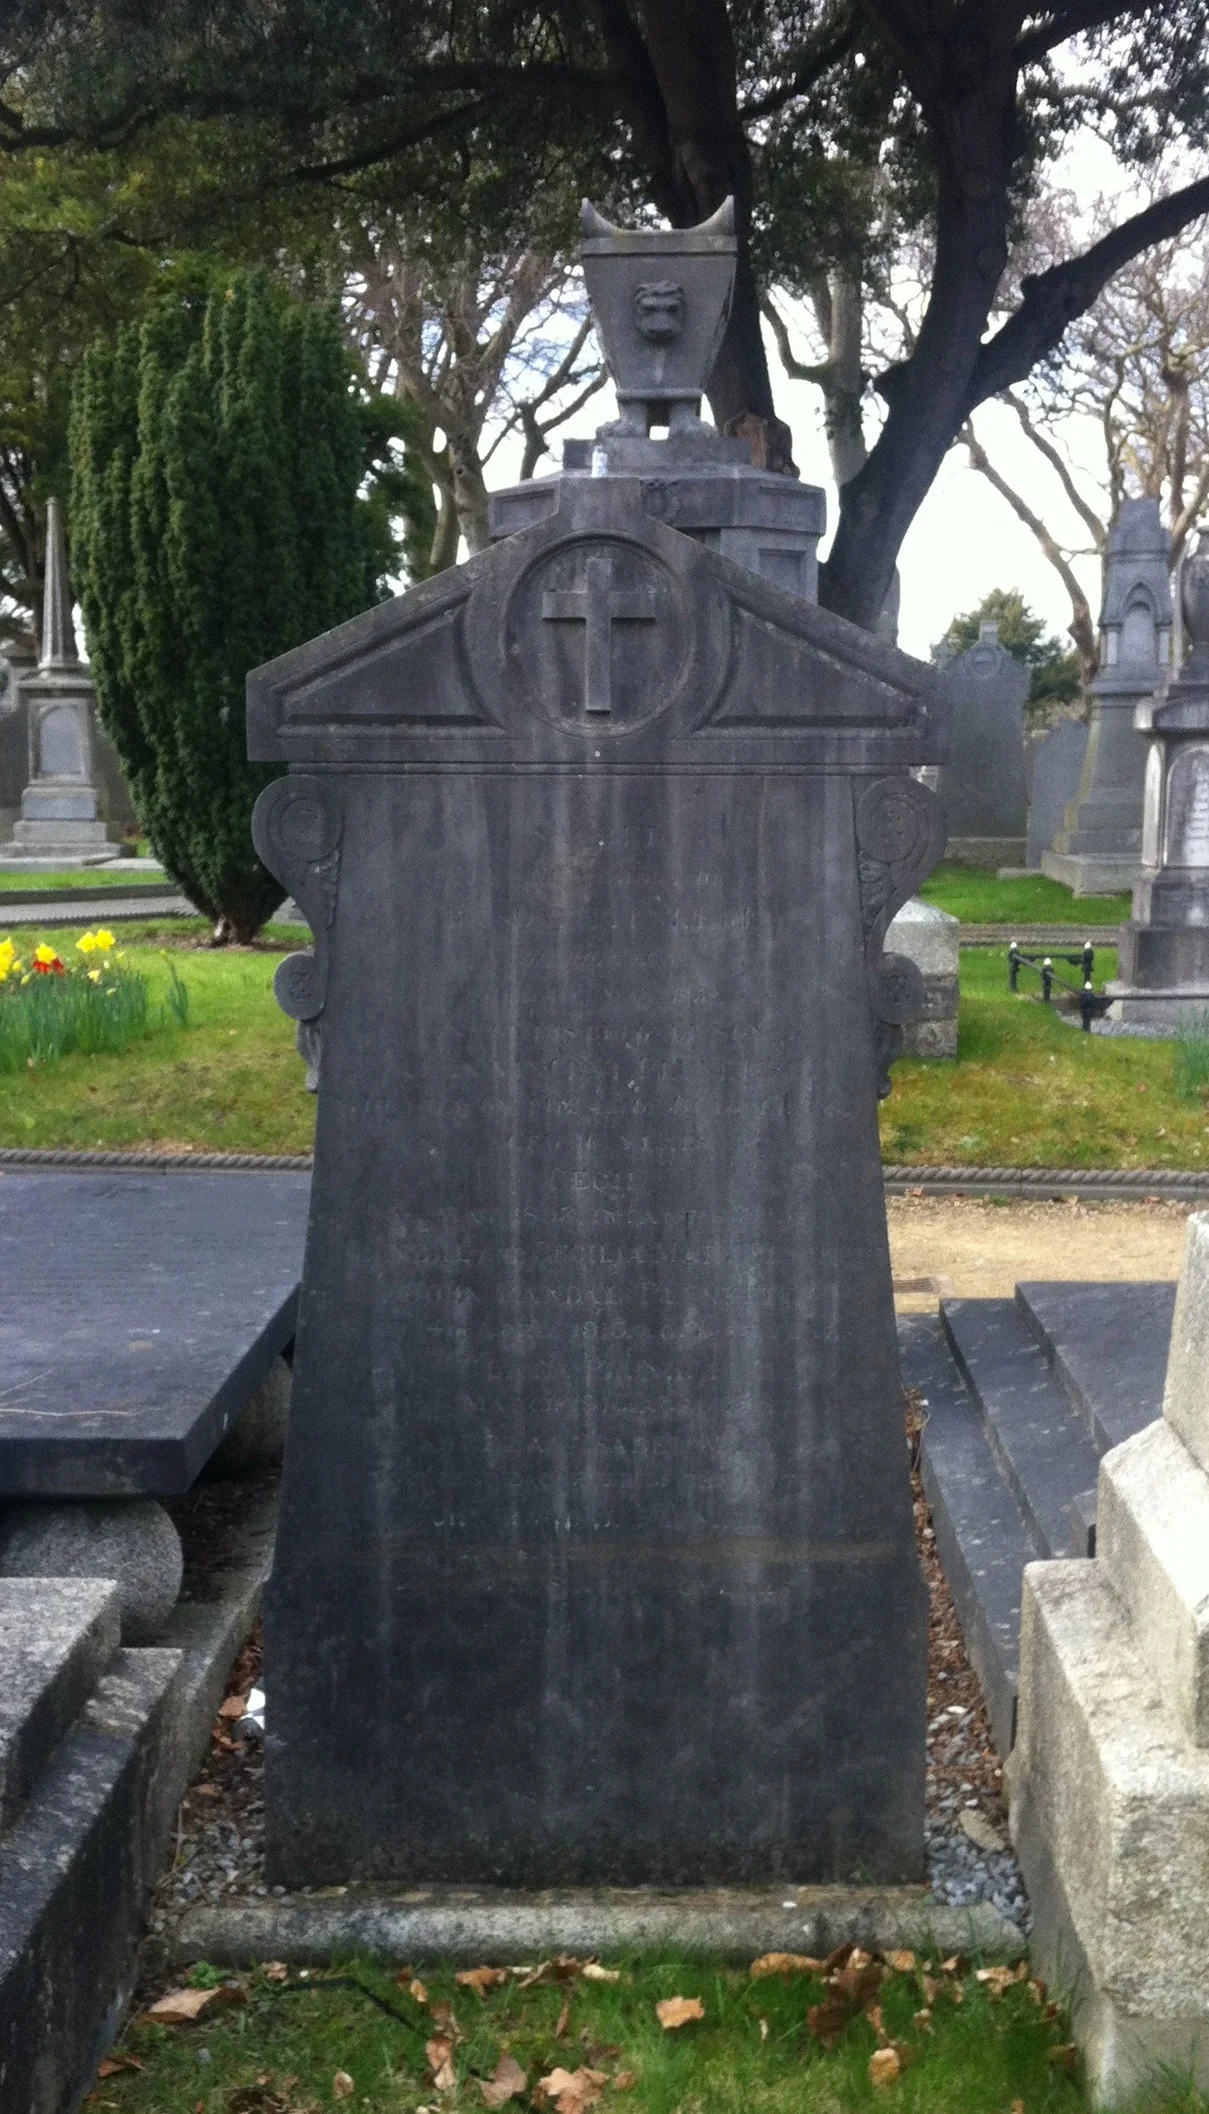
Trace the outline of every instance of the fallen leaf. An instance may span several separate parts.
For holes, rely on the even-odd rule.
[[[408,1992],[418,2005],[426,2006],[428,2002],[428,1990],[421,1980],[414,1978],[407,1984]]]
[[[104,2079],[125,2071],[142,2071],[145,2065],[137,2058],[131,2055],[110,2055],[103,2058],[98,2066],[97,2075],[98,2079]]]
[[[634,2089],[638,2081],[636,2072],[624,2070],[616,2073],[612,2080],[612,2089],[617,2092],[627,2092]]]
[[[569,1995],[563,2001],[553,2035],[556,2040],[564,2038],[569,2025],[571,2013],[571,1999]]]
[[[990,1995],[994,1998],[1001,1996],[1005,1990],[1016,1985],[1021,1980],[1027,1978],[1028,1970],[1027,1963],[1022,1963],[1024,1970],[1023,1977],[1018,1969],[1010,1966],[998,1965],[976,1970],[975,1979],[986,1987]]]
[[[1047,2060],[1050,2065],[1061,2068],[1069,2074],[1073,2074],[1077,2060],[1077,2049],[1072,2043],[1051,2047],[1047,2052]]]
[[[657,2002],[655,2006],[656,2014],[664,2031],[676,2030],[691,2022],[703,2019],[705,2014],[701,2000],[695,1997],[689,1998],[677,1996]]]
[[[582,2066],[572,2073],[558,2067],[539,2081],[538,2089],[544,2092],[552,2101],[557,2114],[582,2114],[599,2100],[608,2079],[605,2072]]]
[[[521,1971],[521,1977],[518,1986],[523,1990],[548,1982],[574,1980],[584,1972],[584,1963],[575,1956],[560,1955],[553,1959],[540,1962],[530,1968]]]
[[[871,2083],[876,2087],[885,2087],[898,2079],[902,2071],[902,2066],[897,2049],[891,2045],[877,2048],[869,2059],[868,2071]]]
[[[332,2086],[332,2097],[336,2100],[342,2100],[352,2098],[355,2088],[354,2080],[351,2075],[343,2070],[339,2070],[333,2075]]]
[[[432,2021],[441,2034],[448,2036],[455,2046],[464,2038],[459,2026],[452,2004],[447,2000],[442,2000],[431,2006]]]
[[[823,1972],[824,1962],[811,1956],[804,1956],[791,1953],[774,1952],[765,1954],[752,1962],[750,1973],[754,1979],[780,1975],[786,1977],[796,1973]]]
[[[165,2024],[187,2023],[196,2019],[204,2009],[220,1995],[220,1988],[202,1989],[183,1988],[168,1993],[147,2008],[144,2017],[149,2020]]]
[[[270,1961],[262,1964],[261,1971],[268,1980],[275,1982],[283,1982],[288,1979],[289,1969],[286,1963],[278,1961]]]
[[[481,1998],[485,1998],[488,1992],[506,1983],[508,1979],[507,1969],[487,1966],[481,1966],[474,1969],[458,1973],[455,1977],[456,1985],[468,1988]]]
[[[449,2035],[437,2035],[427,2041],[425,2051],[435,2087],[439,2091],[451,2089],[456,2085],[456,2074],[453,2067],[452,2058],[455,2042]]]
[[[806,2016],[808,2031],[824,2047],[830,2049],[838,2043],[852,2017],[852,2008],[848,2003],[831,1996],[826,2001],[808,2008]]]
[[[887,1952],[884,1956],[885,1965],[894,1972],[907,1973],[913,1972],[917,1966],[916,1954],[911,1950],[900,1949]]]
[[[846,1964],[829,1977],[829,1988],[849,2003],[853,2010],[864,2009],[876,1996],[883,1978],[883,1965],[869,1954],[855,1949]]]
[[[964,1956],[960,1954],[956,1954],[941,1963],[940,1972],[947,1976],[957,1976],[964,1973],[968,1964]]]
[[[879,2045],[888,2045],[888,2036],[886,2032],[881,2004],[872,2004],[867,2007],[866,2016],[873,2029]]]
[[[921,2031],[931,2032],[933,2028],[933,2018],[931,2009],[926,2007],[914,2012],[914,2022]]]
[[[597,1961],[591,1960],[584,1963],[582,1970],[583,1978],[593,1982],[614,1984],[621,1980],[621,1970],[610,1970]]]
[[[967,1837],[978,1847],[987,1852],[1003,1851],[1006,1846],[1005,1836],[978,1809],[966,1809],[959,1815],[959,1825]]]
[[[494,2109],[501,2107],[524,2091],[527,2081],[527,2074],[509,2053],[503,2053],[490,2080],[480,2081],[479,2089],[485,2106]]]
[[[217,1715],[220,1720],[238,1720],[247,1714],[247,1698],[234,1694],[226,1697],[220,1706]]]

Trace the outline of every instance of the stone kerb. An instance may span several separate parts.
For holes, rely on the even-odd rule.
[[[1205,1358],[1209,1321],[1209,1214],[1192,1217],[1173,1326],[1163,1417],[1103,1457],[1099,1482],[1097,1556],[1095,1562],[1034,1564],[1026,1569],[1021,1638],[1019,1736],[1012,1764],[1011,1829],[1034,1910],[1033,1957],[1039,1973],[1073,1999],[1074,2021],[1096,2103],[1112,2107],[1129,2098],[1160,2064],[1192,2072],[1202,2087],[1209,2083],[1209,1372]]]

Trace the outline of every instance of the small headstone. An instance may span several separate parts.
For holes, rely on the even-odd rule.
[[[903,1054],[931,1057],[956,1058],[958,1046],[960,920],[936,906],[914,896],[896,915],[887,931],[886,949],[913,961],[923,981],[920,1015],[904,1023]]]
[[[881,950],[887,923],[939,855],[937,803],[906,774],[940,752],[931,671],[651,515],[647,487],[711,469],[711,431],[697,420],[701,364],[668,366],[654,337],[622,368],[623,431],[604,436],[609,474],[564,473],[535,522],[473,559],[259,670],[249,680],[249,752],[288,768],[257,803],[257,848],[305,913],[317,942],[278,971],[279,1000],[321,1042],[315,1170],[275,1565],[267,1604],[267,1853],[273,1883],[424,1880],[533,1886],[917,1877],[922,1870],[925,1609],[911,1520],[876,1117],[878,1084],[919,999],[918,971]],[[601,235],[638,264],[631,294],[658,289],[660,326],[709,345],[733,271],[734,236],[697,231]],[[660,404],[673,426],[667,443],[648,437]]]
[[[1026,864],[1030,869],[1040,869],[1043,855],[1060,827],[1066,808],[1076,797],[1088,744],[1089,730],[1087,723],[1066,717],[1046,733],[1026,745],[1026,770],[1029,782]]]
[[[1027,817],[1024,753],[1024,705],[1030,683],[1027,669],[999,644],[997,624],[985,623],[977,643],[945,664],[940,678],[950,704],[950,757],[941,773],[939,791],[946,822],[949,856],[978,867],[1020,866],[1024,864]]]
[[[1136,709],[1153,697],[1169,673],[1172,618],[1169,578],[1170,538],[1162,523],[1157,499],[1125,500],[1112,531],[1104,559],[1100,670],[1091,687],[1092,717],[1080,782],[1042,859],[1043,872],[1082,895],[1115,891],[1133,884],[1142,862],[1142,831],[1147,745],[1135,722]]]
[[[1138,737],[1148,745],[1141,871],[1133,891],[1132,918],[1122,932],[1111,1016],[1124,1024],[1176,1029],[1209,1017],[1209,533],[1184,563],[1182,578],[1185,632],[1192,648],[1186,663],[1157,696],[1137,707]]]

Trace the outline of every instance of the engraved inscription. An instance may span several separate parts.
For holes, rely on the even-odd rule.
[[[1209,748],[1198,744],[1183,749],[1172,763],[1169,777],[1167,811],[1167,863],[1176,866],[1200,868],[1209,866]]]

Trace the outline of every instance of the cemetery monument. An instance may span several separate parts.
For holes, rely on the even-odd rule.
[[[998,642],[998,624],[982,623],[978,643],[944,663],[940,679],[949,702],[950,760],[941,773],[938,787],[945,818],[949,855],[965,864],[990,869],[1024,866],[1027,822],[1024,746],[1024,705],[1029,685],[1028,671]]]
[[[1209,535],[1201,534],[1197,551],[1186,559],[1182,572],[1182,606],[1190,656],[1158,696],[1138,706],[1135,725],[1151,742],[1146,774],[1141,874],[1133,889],[1133,917],[1121,932],[1117,982],[1107,987],[1114,998],[1110,1016],[1125,1022],[1144,1022],[1173,1029],[1209,1014]]]
[[[1026,740],[1025,756],[1028,803],[1026,866],[1031,870],[1040,870],[1043,856],[1061,826],[1067,806],[1077,797],[1090,732],[1087,723],[1066,715],[1044,733]]]
[[[29,782],[24,787],[11,841],[3,846],[3,858],[60,866],[95,864],[115,856],[118,848],[110,839],[95,767],[95,696],[88,670],[79,657],[75,636],[62,521],[57,500],[48,502],[42,643],[37,670],[20,679],[20,694],[28,729]]]
[[[1078,791],[1041,863],[1043,872],[1081,895],[1112,892],[1133,885],[1141,865],[1143,797],[1148,745],[1134,722],[1137,708],[1151,698],[1169,673],[1172,618],[1169,578],[1170,539],[1162,524],[1157,499],[1125,500],[1110,536],[1104,562],[1100,671],[1092,685],[1092,718]]]
[[[754,470],[698,414],[729,300],[736,250],[728,212],[692,231],[616,232],[588,209],[585,256],[621,412],[580,466],[505,500],[495,546],[249,676],[249,754],[288,767],[257,803],[257,849],[310,921],[315,949],[282,963],[275,988],[320,1066],[315,1159],[277,1552],[266,1608],[268,1878],[287,1886],[390,1880],[543,1885],[917,1879],[923,1872],[926,1604],[914,1543],[876,1117],[904,1020],[920,1009],[919,972],[881,949],[888,923],[940,855],[939,807],[909,771],[943,756],[933,672],[818,607],[805,592],[818,496]]]

